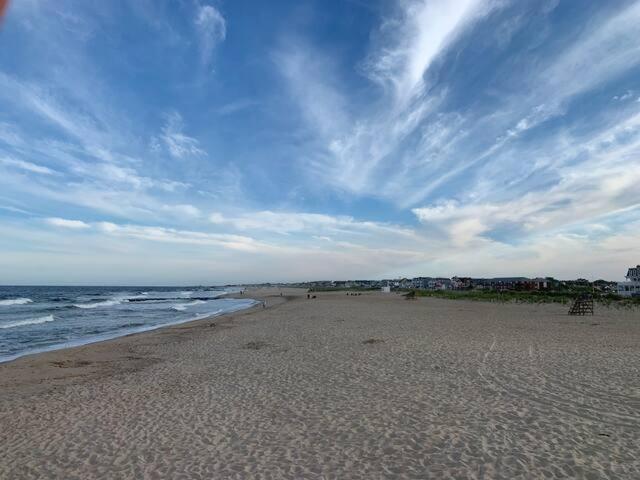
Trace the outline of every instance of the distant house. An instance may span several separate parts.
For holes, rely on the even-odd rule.
[[[434,278],[429,280],[428,284],[428,288],[432,290],[446,290],[452,288],[452,283],[450,279],[446,278],[438,277],[440,278]]]
[[[471,279],[471,283],[474,288],[498,290],[520,290],[528,279],[525,277],[497,277],[495,278],[477,278]]]
[[[428,287],[429,281],[432,279],[429,277],[417,277],[412,279],[412,288],[419,289],[426,289],[430,287]]]
[[[472,284],[472,279],[469,277],[459,277],[455,276],[451,278],[451,288],[456,289],[466,289],[471,288]]]
[[[605,293],[617,293],[617,282],[612,282],[601,279],[599,279],[593,282],[593,286],[594,290]]]
[[[545,290],[549,288],[550,288],[549,281],[545,278],[536,278],[532,280],[531,281],[531,282],[533,289],[538,290]]]
[[[634,269],[634,267],[629,268],[626,277],[627,281],[623,282],[619,282],[617,286],[617,293],[622,296],[629,297],[640,296],[640,265],[637,265]]]
[[[531,279],[524,277],[497,277],[495,278],[478,278],[470,279],[470,286],[479,289],[488,289],[500,291],[511,290],[525,291],[532,290],[541,290],[549,288],[548,280],[544,278],[539,278]],[[454,286],[460,283],[456,281],[456,277],[453,278]]]

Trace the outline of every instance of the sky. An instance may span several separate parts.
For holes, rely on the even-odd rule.
[[[12,0],[0,27],[0,284],[184,285],[427,276],[538,276],[622,280],[627,268],[640,262],[640,1],[610,0],[221,0]]]

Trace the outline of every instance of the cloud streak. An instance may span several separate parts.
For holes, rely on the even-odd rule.
[[[214,6],[205,4],[197,6],[194,23],[199,37],[202,64],[207,65],[210,63],[215,47],[226,38],[226,21],[220,12]]]
[[[157,152],[164,147],[171,156],[177,159],[181,159],[192,156],[206,156],[206,152],[201,148],[198,140],[193,137],[187,135],[183,132],[184,128],[184,124],[182,116],[177,112],[174,111],[166,115],[166,122],[159,137],[152,138],[152,149]]]
[[[90,228],[90,225],[82,221],[78,220],[73,220],[61,218],[57,218],[53,217],[54,218],[49,218],[45,219],[45,222],[52,226],[77,230],[87,229]]]

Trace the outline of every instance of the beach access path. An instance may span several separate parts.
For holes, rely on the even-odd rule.
[[[259,289],[244,295],[267,303],[247,310],[80,347],[23,357],[0,367],[0,478],[120,479],[325,478],[506,478],[640,478],[640,311],[597,308],[594,316],[570,317],[564,305],[505,304],[425,298],[406,300],[401,295],[367,292],[355,297],[342,292],[316,293],[316,299],[307,299],[306,291],[295,289]]]

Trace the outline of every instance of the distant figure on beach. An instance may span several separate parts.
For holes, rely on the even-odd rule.
[[[266,308],[266,301],[263,301],[262,304],[263,308]]]

